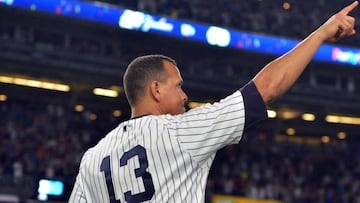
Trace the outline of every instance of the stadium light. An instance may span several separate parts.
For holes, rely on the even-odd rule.
[[[322,136],[321,139],[322,143],[326,143],[325,144],[330,142],[330,137],[325,135],[326,136]]]
[[[84,111],[84,106],[80,104],[76,105],[75,104],[74,109],[75,111],[80,112]]]
[[[100,88],[94,88],[93,90],[93,94],[101,96],[110,97],[117,97],[118,95],[118,91],[110,89]]]
[[[296,131],[294,128],[288,128],[286,131],[287,135],[295,135]]]
[[[315,116],[314,114],[310,113],[305,113],[303,114],[302,115],[302,119],[305,121],[314,121],[316,117]]]
[[[299,117],[300,113],[299,111],[295,110],[282,110],[278,112],[280,118],[287,120],[294,119],[298,117]]]
[[[341,116],[332,114],[328,114],[325,118],[326,121],[330,123],[338,123],[345,124],[360,125],[360,117],[346,116]]]
[[[0,101],[6,101],[7,99],[7,95],[3,94],[0,94]]]
[[[338,132],[337,135],[338,138],[341,139],[341,140],[346,139],[347,135],[345,132]]]
[[[122,114],[121,110],[114,110],[113,112],[113,116],[116,117],[120,117]]]
[[[1,76],[0,74],[0,82],[3,83],[12,84],[22,86],[32,87],[36,88],[52,90],[65,92],[69,92],[70,90],[70,86],[65,84],[58,83],[45,81],[35,80],[37,79],[30,79],[17,77],[5,76]]]
[[[271,118],[276,118],[277,114],[278,113],[274,110],[267,110],[268,117]]]

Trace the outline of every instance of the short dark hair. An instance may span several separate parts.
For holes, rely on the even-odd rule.
[[[172,63],[176,66],[175,60],[167,56],[162,55],[158,54],[148,55],[138,57],[133,60],[128,66],[124,74],[123,79],[123,84],[125,93],[128,100],[129,104],[133,107],[141,96],[144,96],[146,86],[153,80],[158,80],[160,81],[166,79],[166,72],[164,68],[164,61],[168,61]]]

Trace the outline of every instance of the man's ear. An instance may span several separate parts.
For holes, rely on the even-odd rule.
[[[155,101],[159,102],[160,100],[160,85],[159,81],[153,80],[150,85],[150,90],[151,94]]]

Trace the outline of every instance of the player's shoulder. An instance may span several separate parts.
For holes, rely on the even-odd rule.
[[[168,114],[158,115],[154,115],[148,114],[150,115],[145,115],[134,119],[130,119],[128,122],[128,124],[133,125],[135,125],[139,127],[146,127],[146,124],[152,125],[155,124],[165,124],[177,119],[178,119],[177,116],[172,115]]]
[[[106,144],[106,143],[110,142],[110,140],[114,139],[114,137],[120,134],[125,125],[126,125],[127,121],[125,121],[119,124],[115,127],[107,132],[97,143],[88,149],[85,153],[86,154],[91,154],[94,150],[95,152],[98,148],[102,148],[104,144],[105,146]]]

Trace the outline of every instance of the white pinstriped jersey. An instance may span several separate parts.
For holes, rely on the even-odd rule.
[[[81,162],[79,172],[69,202],[183,202],[193,203],[205,201],[205,189],[209,171],[217,151],[227,145],[238,143],[243,133],[245,121],[244,101],[240,91],[236,92],[224,99],[212,105],[208,104],[202,107],[193,109],[183,114],[174,116],[168,115],[155,116],[151,115],[144,116],[126,121],[113,130],[94,147],[90,149],[85,153]]]

